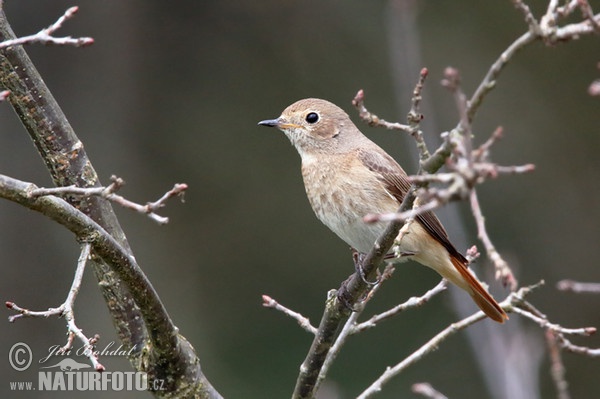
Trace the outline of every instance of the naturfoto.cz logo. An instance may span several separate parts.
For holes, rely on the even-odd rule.
[[[45,391],[143,391],[150,389],[155,390],[162,390],[162,381],[153,381],[151,388],[145,372],[95,371],[89,364],[79,362],[69,357],[52,357],[59,362],[39,368],[36,387],[34,381],[13,381],[9,383],[11,391],[30,391],[34,390]],[[31,366],[33,359],[33,354],[30,347],[26,343],[18,342],[12,346],[9,352],[9,362],[12,368],[19,372],[23,372]],[[47,355],[38,362],[44,364],[49,360],[51,355]],[[52,347],[49,351],[53,354]]]

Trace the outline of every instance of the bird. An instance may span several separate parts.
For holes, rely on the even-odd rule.
[[[386,228],[386,222],[366,223],[363,218],[370,214],[381,214],[397,212],[411,184],[405,171],[390,155],[363,134],[344,110],[329,101],[316,98],[306,98],[291,104],[275,119],[261,120],[258,125],[278,128],[286,135],[301,157],[301,169],[307,197],[318,219],[359,254],[367,254]],[[411,259],[431,268],[443,277],[469,294],[477,306],[492,320],[502,323],[509,318],[496,300],[491,296],[469,269],[467,260],[450,241],[448,234],[435,214],[429,211],[417,216],[403,236],[396,252],[404,255],[393,260],[398,262]]]

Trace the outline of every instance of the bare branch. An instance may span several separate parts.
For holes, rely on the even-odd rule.
[[[170,198],[175,196],[179,196],[183,203],[183,197],[185,190],[189,187],[185,184],[175,184],[173,188],[165,193],[163,196],[156,201],[147,203],[143,205],[133,202],[119,195],[115,194],[125,183],[122,179],[115,176],[111,176],[112,183],[108,186],[104,187],[79,187],[74,185],[50,188],[36,188],[28,194],[33,198],[48,195],[56,195],[60,196],[75,195],[83,197],[98,196],[104,198],[125,208],[133,210],[139,213],[145,214],[151,219],[160,224],[165,224],[169,222],[169,218],[158,215],[155,211],[165,206],[166,201]]]
[[[353,334],[375,327],[380,322],[388,319],[399,314],[400,313],[412,308],[421,306],[428,302],[432,298],[447,289],[448,283],[444,278],[434,287],[421,296],[417,297],[410,297],[407,301],[392,308],[382,313],[375,315],[366,321],[356,325],[351,332]]]
[[[46,318],[52,316],[65,317],[67,322],[68,334],[67,344],[60,349],[64,353],[72,348],[74,337],[76,337],[83,343],[84,353],[90,360],[95,370],[102,371],[106,369],[99,361],[94,344],[98,341],[99,336],[88,338],[76,324],[74,310],[74,303],[80,288],[86,265],[91,253],[91,243],[84,242],[81,247],[81,251],[72,284],[67,297],[63,303],[57,308],[51,308],[46,311],[32,311],[20,307],[12,302],[6,302],[6,306],[10,309],[18,313],[17,315],[9,316],[9,322],[13,322],[22,317],[42,317]]]
[[[573,344],[561,334],[556,334],[556,338],[559,343],[561,347],[573,353],[582,355],[594,358],[600,357],[600,348],[592,349],[592,348],[580,346]]]
[[[494,265],[496,273],[495,278],[501,281],[504,286],[508,286],[513,291],[517,288],[518,283],[509,265],[502,257],[498,251],[497,251],[488,234],[485,225],[485,219],[481,210],[476,190],[474,188],[470,194],[470,202],[472,213],[477,225],[478,237],[484,245],[487,255]]]
[[[537,35],[542,35],[542,29],[530,9],[528,5],[526,5],[523,1],[519,0],[513,0],[514,6],[524,14],[525,21],[528,25],[531,32]]]
[[[486,318],[485,314],[480,311],[456,323],[451,324],[436,335],[414,352],[399,363],[392,367],[388,367],[374,382],[357,397],[357,399],[365,399],[370,397],[381,390],[384,385],[407,368],[417,362],[430,353],[437,349],[440,344],[451,336],[477,322]]]
[[[426,398],[433,399],[447,399],[447,397],[439,392],[435,389],[428,383],[417,383],[412,385],[412,391],[417,394],[421,395]]]
[[[120,284],[127,288],[130,300],[140,303],[141,320],[150,333],[147,339],[137,351],[143,355],[136,369],[147,372],[149,379],[159,378],[159,375],[177,375],[168,381],[163,394],[175,391],[182,397],[196,396],[221,398],[202,372],[194,350],[185,338],[179,334],[158,295],[138,264],[134,256],[100,225],[89,217],[65,201],[55,196],[45,196],[32,199],[29,194],[36,187],[32,184],[20,181],[0,174],[0,198],[4,198],[41,213],[60,224],[75,234],[79,241],[91,243],[93,254],[107,263],[119,278]],[[182,386],[180,380],[188,381]]]
[[[363,272],[355,273],[342,283],[338,291],[330,291],[317,333],[306,357],[301,366],[292,398],[307,398],[315,396],[316,389],[319,378],[320,372],[331,348],[336,339],[343,324],[347,322],[356,304],[362,301],[373,287],[366,281],[373,281],[378,272],[378,268],[383,262],[385,257],[397,236],[402,226],[401,222],[391,222],[366,256],[361,263]],[[415,187],[412,187],[405,196],[399,210],[401,212],[411,208],[415,199]]]
[[[407,124],[388,122],[380,118],[376,115],[367,110],[364,104],[364,92],[361,88],[351,102],[357,110],[361,119],[370,126],[379,127],[383,127],[390,130],[398,130],[409,134],[415,138],[420,154],[421,162],[431,158],[423,137],[423,133],[420,129],[420,123],[423,119],[424,115],[420,112],[420,108],[422,97],[422,92],[428,73],[427,68],[422,68],[420,72],[419,79],[413,91],[411,99],[411,108],[407,115]]]
[[[451,324],[436,335],[414,352],[399,363],[392,367],[388,367],[374,382],[357,397],[359,399],[365,399],[370,397],[381,390],[384,385],[407,368],[422,359],[423,357],[437,349],[440,344],[451,336],[477,322],[486,318],[485,314],[481,310],[474,314],[456,323]],[[516,292],[511,293],[505,300],[500,303],[500,306],[507,311],[514,311],[518,304],[523,303],[525,297],[534,289],[542,284],[537,284],[527,287],[523,287]]]
[[[473,119],[484,97],[495,87],[497,78],[505,67],[512,59],[516,53],[534,41],[540,39],[548,45],[552,45],[560,41],[575,40],[585,35],[597,32],[600,21],[600,14],[593,15],[590,4],[585,0],[572,0],[563,7],[559,7],[559,0],[550,0],[546,13],[538,23],[527,5],[521,0],[513,0],[513,4],[524,14],[529,31],[518,38],[508,47],[492,65],[469,101],[469,108],[467,113],[469,120]],[[572,13],[577,7],[581,9],[585,19],[583,22],[569,24],[563,27],[557,27],[558,21]]]
[[[592,82],[589,87],[588,90],[589,95],[594,96],[600,96],[600,79]]]
[[[6,48],[17,45],[21,45],[38,43],[43,44],[66,45],[72,45],[78,47],[87,46],[94,43],[94,39],[89,37],[73,38],[69,36],[63,37],[54,37],[53,35],[57,30],[61,28],[64,23],[75,15],[78,10],[77,5],[66,10],[66,12],[55,22],[47,28],[41,30],[35,34],[1,42],[0,43],[0,49]]]
[[[554,323],[552,323],[546,319],[535,315],[528,311],[523,309],[518,306],[514,306],[509,310],[531,320],[538,324],[541,328],[552,331],[556,333],[571,335],[588,336],[593,335],[596,331],[596,327],[570,328],[566,328]]]
[[[472,121],[478,109],[486,95],[493,90],[496,84],[496,81],[502,71],[513,57],[516,53],[535,40],[536,36],[529,31],[521,36],[510,45],[509,46],[492,65],[468,102],[468,106],[467,115],[470,121]]]
[[[358,113],[361,120],[370,126],[379,127],[383,127],[390,130],[397,130],[405,132],[410,133],[411,129],[409,125],[398,123],[392,122],[388,122],[380,118],[376,115],[367,110],[364,104],[364,99],[365,95],[362,89],[357,92],[357,93],[352,101],[353,106],[358,110]]]
[[[310,320],[299,313],[292,310],[282,305],[268,295],[262,295],[263,302],[263,306],[269,308],[275,309],[296,320],[301,327],[308,332],[312,334],[316,334],[317,330],[310,322]]]
[[[581,12],[583,18],[588,21],[596,33],[600,33],[600,22],[596,18],[590,4],[588,0],[578,0],[577,3]]]
[[[550,330],[546,330],[546,340],[550,354],[551,366],[551,375],[558,394],[558,399],[570,399],[570,395],[568,389],[568,384],[565,378],[566,371],[563,363],[559,345],[557,341],[557,334]]]
[[[373,298],[385,281],[387,281],[392,275],[395,269],[391,264],[388,264],[378,281],[368,293],[364,301],[358,304],[344,325],[338,336],[327,354],[320,371],[315,386],[315,392],[325,379],[331,366],[337,357],[350,335],[352,335],[355,331],[358,319],[363,312],[368,302]]]
[[[337,302],[330,295],[317,333],[299,374],[293,398],[309,398],[315,395],[314,377],[327,357],[337,330],[349,330],[350,309],[363,298],[370,289],[365,281],[374,276],[378,265],[389,249],[389,243],[397,237],[404,220],[413,217],[424,209],[431,210],[451,200],[470,197],[474,206],[479,210],[481,229],[489,242],[476,194],[472,189],[487,179],[496,177],[501,174],[525,173],[534,170],[533,165],[511,166],[500,166],[489,162],[489,148],[501,136],[501,129],[497,129],[489,140],[476,150],[471,147],[471,123],[486,96],[495,86],[497,78],[516,53],[535,40],[542,40],[546,43],[555,43],[560,40],[575,39],[580,35],[593,32],[592,23],[587,21],[558,28],[547,18],[538,22],[527,6],[515,0],[517,6],[523,13],[530,29],[510,44],[507,48],[491,66],[475,92],[468,101],[460,89],[460,79],[448,79],[446,83],[452,86],[461,118],[457,128],[443,135],[444,142],[435,152],[425,159],[421,158],[419,176],[414,179],[399,211],[401,218],[369,215],[369,221],[392,220],[385,232],[377,241],[363,263],[365,267],[363,275],[355,274],[342,284],[337,294]],[[411,133],[411,121],[415,119],[410,116],[408,125],[398,124],[383,121],[364,107],[364,92],[359,91],[353,102],[361,118],[368,124]],[[496,266],[497,276],[514,289],[517,283],[512,273],[493,245],[485,245]],[[500,305],[509,310],[515,308],[539,318],[525,309],[536,310],[531,305],[519,298],[533,288],[522,289],[513,293]],[[401,369],[432,349],[426,345],[417,352],[397,366]],[[449,187],[429,189],[428,183],[447,179]],[[428,177],[425,172],[432,175],[445,165],[449,168],[449,174],[441,177]],[[557,3],[548,8],[555,21],[560,18],[560,8]],[[366,397],[382,388],[377,380],[365,393]],[[465,322],[473,323],[485,317],[481,311]],[[453,334],[456,330],[456,324],[439,334]],[[413,105],[418,105],[420,100],[413,94]],[[394,374],[395,369],[386,370],[387,375]],[[463,329],[468,325],[458,324]]]
[[[596,294],[600,293],[600,283],[587,283],[579,282],[571,280],[562,280],[557,283],[557,289],[564,291],[568,291],[576,293],[592,293]]]

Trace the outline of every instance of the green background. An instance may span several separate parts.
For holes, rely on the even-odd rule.
[[[120,194],[142,203],[157,198],[178,181],[190,185],[184,205],[172,200],[162,212],[171,222],[163,227],[127,210],[115,208],[138,260],[156,288],[180,331],[196,348],[207,376],[220,393],[229,398],[288,398],[312,338],[287,317],[261,306],[261,294],[269,295],[318,323],[327,291],[338,286],[353,270],[349,248],[316,220],[304,195],[298,156],[282,133],[257,126],[256,121],[277,117],[289,103],[305,97],[327,98],[345,109],[368,136],[381,145],[412,173],[416,170],[412,141],[397,133],[360,126],[350,102],[359,88],[366,90],[368,108],[385,119],[403,122],[420,67],[429,67],[430,75],[424,94],[425,132],[432,147],[441,133],[457,125],[457,112],[451,95],[438,84],[447,65],[460,69],[465,92],[472,93],[493,61],[527,28],[520,13],[508,2],[282,1],[33,1],[6,0],[5,11],[17,35],[31,34],[50,24],[71,5],[80,5],[80,12],[58,34],[94,37],[95,45],[86,48],[29,46],[27,50],[78,134],[104,183],[114,173],[128,182]],[[597,36],[549,47],[535,42],[511,62],[478,114],[474,127],[476,144],[484,141],[498,125],[504,126],[505,138],[493,148],[493,160],[504,165],[534,163],[538,169],[532,174],[491,180],[478,190],[490,235],[524,285],[545,279],[546,285],[529,299],[553,321],[569,327],[600,326],[600,296],[560,293],[554,286],[561,278],[600,282],[599,216],[600,180],[598,99],[587,95],[587,86],[600,75],[596,67],[600,48]],[[555,398],[543,330],[513,314],[504,326],[487,321],[473,328],[474,342],[461,333],[387,385],[379,398],[417,397],[409,391],[414,382],[428,381],[451,398]],[[37,310],[59,305],[67,295],[79,250],[70,233],[40,216],[4,200],[0,204],[0,298]],[[458,317],[455,303],[474,311],[466,295],[445,293],[419,308],[351,339],[333,368],[322,398],[353,398],[390,365],[394,365]],[[0,173],[48,187],[52,183],[30,141],[8,104],[0,104]],[[5,359],[13,343],[28,342],[38,360],[51,346],[65,342],[65,320],[27,320],[0,323],[0,353]],[[437,284],[438,275],[411,262],[401,265],[366,312],[382,311]],[[78,325],[89,335],[101,334],[100,348],[117,338],[90,271],[75,306]],[[574,398],[599,397],[600,361],[563,353],[570,390]],[[37,379],[37,364],[22,374],[11,369],[7,361],[0,361],[3,396],[16,398],[109,397],[119,398],[150,397],[132,393],[9,393],[8,382]],[[476,229],[465,203],[439,213],[460,251],[477,242]],[[122,358],[101,359],[110,370],[130,370]],[[481,277],[492,282],[491,265],[483,258],[476,269]],[[599,338],[573,339],[578,344],[599,347]],[[544,12],[544,1],[530,3],[537,16]],[[487,362],[493,372],[482,373],[477,361]],[[498,299],[508,294],[499,286],[491,287]]]

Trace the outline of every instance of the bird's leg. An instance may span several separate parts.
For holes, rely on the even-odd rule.
[[[352,255],[354,263],[355,270],[366,284],[372,286],[376,285],[380,282],[381,278],[378,276],[376,280],[373,282],[368,281],[364,272],[363,264],[366,254],[358,252],[356,249],[352,248]]]
[[[347,309],[352,312],[356,312],[358,309],[353,306],[351,302],[352,302],[352,298],[348,292],[347,286],[348,282],[352,277],[352,274],[348,279],[343,282],[340,288],[337,293],[337,300]]]

